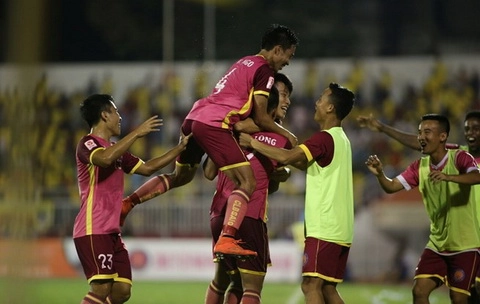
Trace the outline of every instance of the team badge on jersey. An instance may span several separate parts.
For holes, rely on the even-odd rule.
[[[93,139],[91,139],[87,141],[83,144],[87,147],[87,149],[91,150],[96,147],[97,147],[97,145]]]
[[[274,83],[274,77],[270,76],[272,77],[269,77],[268,82],[266,87],[269,89],[271,89]]]

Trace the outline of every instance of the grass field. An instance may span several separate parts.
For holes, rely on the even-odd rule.
[[[86,281],[79,279],[59,279],[19,281],[15,279],[10,280],[4,278],[0,280],[0,304],[33,304],[38,303],[61,304],[78,304],[88,288]],[[204,294],[209,282],[175,282],[153,281],[136,281],[133,287],[131,300],[127,303],[136,304],[203,304]],[[339,285],[339,289],[346,303],[357,304],[404,304],[411,303],[410,285],[383,285],[343,283]],[[298,304],[303,303],[303,297],[298,284],[284,284],[267,282],[262,293],[262,304]],[[445,286],[440,289],[433,292],[430,300],[431,304],[450,304]]]

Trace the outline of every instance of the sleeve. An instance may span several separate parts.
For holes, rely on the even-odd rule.
[[[457,144],[451,143],[446,143],[446,148],[449,149],[458,149],[461,147]]]
[[[418,186],[419,184],[419,166],[420,160],[416,160],[416,161],[409,165],[406,170],[396,177],[403,186],[407,191],[412,189]]]
[[[91,158],[94,153],[95,152],[101,149],[106,149],[93,137],[86,136],[80,141],[77,150],[78,159],[83,163],[86,164],[92,163]]]
[[[256,70],[253,80],[254,95],[259,95],[257,94],[268,96],[274,83],[274,73],[273,71],[268,65],[264,64]]]
[[[138,167],[144,163],[140,158],[134,155],[129,152],[125,152],[122,157],[122,169],[125,173],[129,174],[133,174],[138,168]]]
[[[456,156],[455,160],[456,164],[455,164],[460,173],[468,173],[476,170],[479,171],[478,164],[473,156],[467,152],[462,150],[459,150]]]
[[[310,156],[306,153],[308,161],[315,159],[320,166],[325,166],[331,163],[333,158],[334,150],[334,144],[333,137],[329,133],[324,131],[320,131],[315,133],[300,146],[304,151],[308,150]]]

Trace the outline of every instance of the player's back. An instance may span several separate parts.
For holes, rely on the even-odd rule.
[[[232,65],[225,75],[218,81],[210,95],[197,101],[193,106],[186,119],[195,120],[216,127],[229,128],[238,121],[247,118],[253,107],[254,80],[257,72],[261,67],[268,66],[267,61],[261,56],[253,55],[242,58]],[[271,73],[262,77],[272,77],[273,84],[273,70],[270,69]]]

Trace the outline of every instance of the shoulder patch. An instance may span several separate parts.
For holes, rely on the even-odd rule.
[[[271,89],[274,83],[274,77],[270,76],[268,80],[267,87],[269,89]]]
[[[97,147],[97,145],[93,139],[91,139],[87,141],[83,144],[87,147],[87,149],[91,150],[96,147]]]

